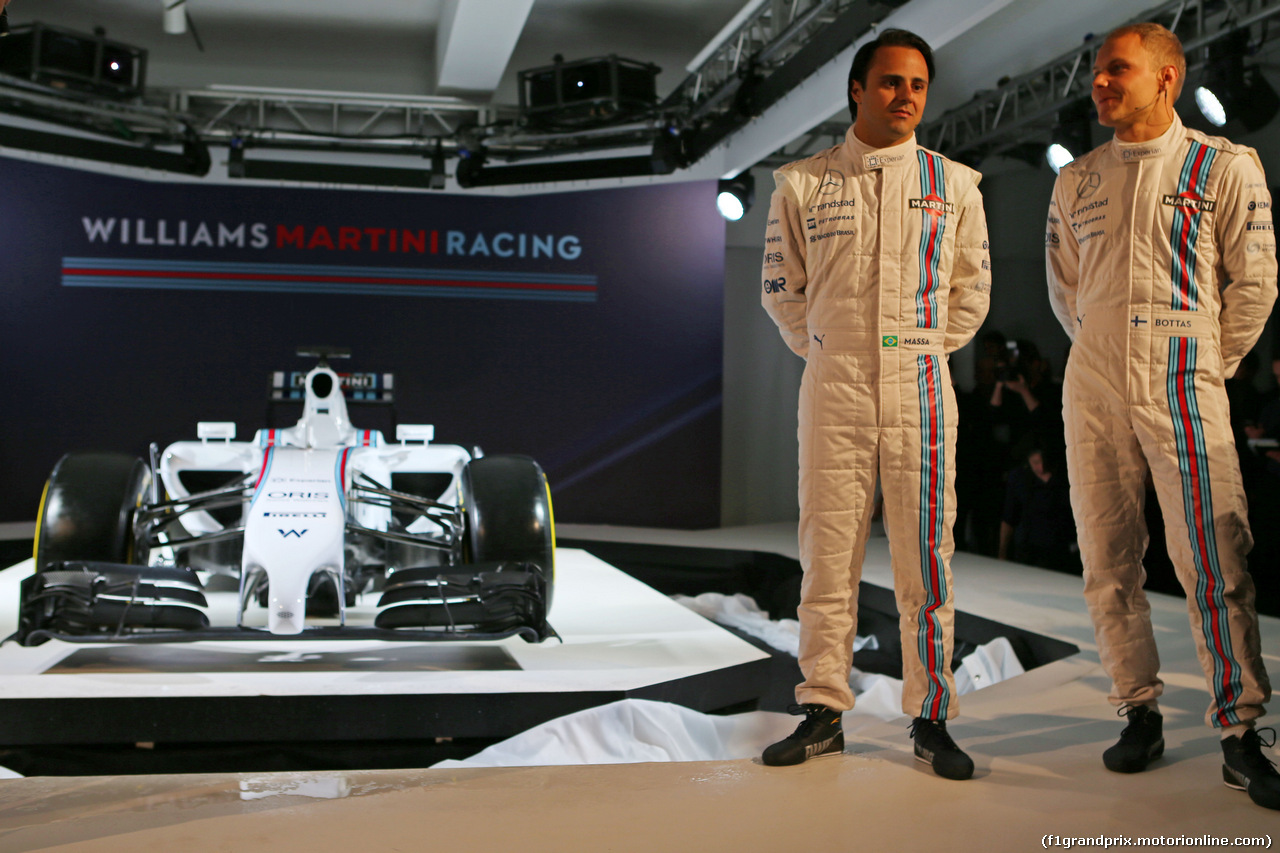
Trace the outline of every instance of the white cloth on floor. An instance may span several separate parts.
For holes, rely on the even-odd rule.
[[[492,746],[464,760],[449,760],[437,763],[432,768],[535,766],[726,760],[757,757],[764,745],[791,735],[798,721],[794,717],[781,713],[755,712],[725,716],[708,715],[671,703],[632,699],[610,703],[552,720]]]
[[[731,595],[710,592],[693,597],[681,595],[670,596],[673,600],[713,622],[735,628],[764,641],[774,648],[794,656],[798,655],[799,635],[799,624],[797,619],[770,620],[767,613],[760,608],[753,598],[742,593]],[[855,638],[854,651],[878,648],[878,642],[875,636],[859,636]]]

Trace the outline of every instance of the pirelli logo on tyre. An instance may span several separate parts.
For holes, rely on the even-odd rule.
[[[882,336],[882,348],[896,348],[899,344],[899,337],[891,335]]]

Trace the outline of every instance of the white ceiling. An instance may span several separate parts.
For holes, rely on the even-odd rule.
[[[686,66],[745,4],[747,0],[535,0],[518,32],[497,17],[528,3],[520,0],[188,0],[188,7],[206,49],[201,53],[190,35],[165,35],[162,9],[169,0],[13,0],[9,14],[14,25],[34,19],[85,32],[102,25],[108,36],[149,50],[148,85],[154,87],[196,88],[217,84],[392,94],[437,94],[437,30],[464,6],[469,15],[489,13],[494,22],[492,35],[473,25],[456,28],[467,33],[465,42],[447,40],[449,51],[503,65],[495,93],[476,98],[511,105],[517,101],[516,72],[549,64],[556,53],[570,60],[613,54],[659,65],[658,94],[667,94],[687,76]],[[976,91],[995,87],[998,78],[1023,74],[1076,46],[1089,33],[1101,34],[1156,4],[1151,0],[912,0],[883,21],[917,30],[935,45],[940,73],[930,94],[926,121],[969,100]],[[751,165],[827,118],[847,119],[843,86],[852,53],[851,47],[693,168],[675,179],[732,173]]]
[[[451,0],[188,0],[189,10],[206,50],[201,54],[190,35],[165,35],[162,25],[164,0],[14,0],[9,13],[14,25],[35,19],[86,33],[101,25],[110,37],[150,51],[148,81],[151,86],[195,88],[213,83],[400,94],[436,94],[436,30]],[[661,93],[674,88],[688,74],[683,67],[743,5],[744,0],[534,0],[493,99],[501,103],[516,103],[516,72],[550,64],[557,52],[569,60],[612,54],[654,63],[663,69],[658,81]],[[462,5],[478,7],[490,15],[496,32],[509,4],[488,0],[459,0]],[[496,42],[468,28],[468,51],[493,57]]]

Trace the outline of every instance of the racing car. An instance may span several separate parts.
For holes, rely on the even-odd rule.
[[[17,641],[32,646],[52,638],[76,642],[153,642],[252,638],[442,640],[503,638],[514,635],[535,643],[555,635],[547,621],[554,585],[554,524],[548,480],[534,459],[435,443],[432,425],[399,424],[392,444],[378,430],[358,429],[349,419],[343,378],[329,366],[329,358],[350,356],[344,349],[312,348],[298,351],[320,359],[300,380],[301,417],[293,427],[258,429],[252,441],[235,441],[235,423],[200,422],[196,440],[151,447],[149,462],[121,453],[68,453],[52,469],[40,503],[34,552],[35,574],[22,583]],[[236,592],[235,625],[213,625],[207,590],[217,582]],[[347,624],[347,609],[371,591],[380,591],[373,626]]]

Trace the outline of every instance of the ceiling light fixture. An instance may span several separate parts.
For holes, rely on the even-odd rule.
[[[745,171],[732,178],[722,179],[718,182],[716,203],[719,211],[726,220],[733,221],[740,220],[751,207],[754,201],[754,178],[749,171]]]

